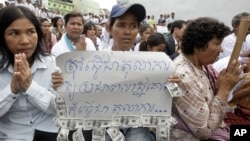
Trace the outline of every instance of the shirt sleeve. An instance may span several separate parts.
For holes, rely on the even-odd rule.
[[[30,102],[31,103],[36,107],[42,111],[49,114],[53,114],[57,111],[55,109],[55,105],[54,101],[56,96],[55,91],[51,90],[53,89],[51,88],[48,90],[45,88],[39,85],[34,81],[33,80],[30,86],[25,93],[25,95],[29,96],[27,98]]]
[[[19,94],[16,94],[12,93],[10,85],[11,84],[7,85],[4,89],[0,90],[0,117],[6,114],[12,106],[16,100],[19,96]]]
[[[231,55],[232,51],[233,51],[234,45],[235,43],[233,39],[229,37],[226,38],[225,37],[221,45],[223,49],[223,51],[220,55],[220,58],[226,57]]]

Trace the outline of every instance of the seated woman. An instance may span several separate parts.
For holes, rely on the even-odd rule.
[[[223,122],[226,114],[227,99],[230,91],[239,80],[243,79],[246,75],[241,75],[242,70],[244,69],[246,65],[242,65],[236,60],[229,64],[228,68],[223,70],[218,74],[218,78],[215,70],[209,65],[216,61],[219,55],[222,50],[221,45],[222,40],[229,32],[229,28],[215,19],[204,17],[205,18],[200,18],[190,21],[183,36],[181,48],[182,52],[174,61],[176,68],[176,75],[180,78],[179,87],[184,91],[184,96],[173,98],[173,106],[172,115],[178,120],[178,124],[173,127],[171,131],[171,141],[186,141],[190,140],[194,141],[205,140],[229,140],[229,127]]]

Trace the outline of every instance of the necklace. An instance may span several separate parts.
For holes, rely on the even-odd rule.
[[[68,36],[67,34],[68,41],[69,40],[74,46],[75,44],[76,43],[72,41]]]
[[[70,51],[75,51],[75,49],[74,42],[73,42],[69,39],[67,34],[65,34],[64,38],[68,48],[69,48]]]
[[[74,45],[76,44],[71,40],[69,39],[70,42]]]

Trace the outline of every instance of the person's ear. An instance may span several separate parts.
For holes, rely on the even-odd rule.
[[[179,29],[180,28],[174,27],[174,32],[177,32]]]
[[[108,33],[111,34],[111,30],[112,28],[109,21],[107,22],[106,23],[105,27]]]
[[[152,51],[152,46],[151,48],[148,44],[147,46],[147,51]]]

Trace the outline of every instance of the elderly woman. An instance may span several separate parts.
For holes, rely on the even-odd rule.
[[[186,141],[190,140],[194,141],[205,140],[229,140],[229,130],[223,120],[224,120],[226,114],[227,98],[230,91],[237,82],[245,77],[245,75],[241,75],[242,70],[244,69],[245,65],[240,66],[239,62],[235,60],[231,63],[229,65],[227,69],[223,69],[218,75],[210,65],[216,61],[219,55],[222,50],[221,45],[222,40],[229,32],[229,28],[215,19],[209,18],[199,18],[190,22],[183,36],[181,49],[182,53],[174,61],[176,68],[176,75],[180,78],[179,87],[184,91],[184,96],[180,97],[175,97],[173,100],[173,116],[178,120],[178,124],[174,126],[171,132],[171,141],[175,141],[176,140],[181,141],[185,140]]]

